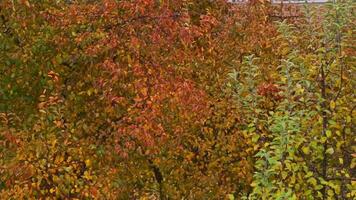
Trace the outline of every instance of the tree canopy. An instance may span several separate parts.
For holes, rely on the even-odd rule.
[[[262,0],[252,0],[247,3],[234,5],[222,0],[69,0],[63,1],[41,0],[2,0],[0,6],[0,199],[262,199],[352,199],[356,198],[355,109],[355,23],[354,2],[348,1],[301,7],[297,6],[286,9]],[[277,14],[293,13],[285,16]]]

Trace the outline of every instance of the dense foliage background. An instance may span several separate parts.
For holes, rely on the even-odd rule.
[[[355,83],[355,10],[353,1],[340,1],[336,3],[290,7],[272,6],[269,2],[253,0],[245,4],[231,5],[222,0],[65,0],[1,0],[0,8],[0,199],[9,199],[344,199],[355,199],[356,195]]]

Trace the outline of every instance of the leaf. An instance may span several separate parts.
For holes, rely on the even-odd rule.
[[[335,109],[336,104],[335,103],[333,100],[331,101],[330,102],[330,107],[331,109]]]
[[[349,123],[351,122],[351,118],[352,119],[350,115],[349,114],[346,118],[346,122]]]
[[[317,186],[317,180],[313,177],[312,177],[308,179],[308,183],[311,183],[314,187]]]
[[[90,159],[86,159],[85,162],[86,166],[89,167],[90,167],[92,163]]]
[[[332,136],[332,132],[329,130],[327,130],[326,133],[327,138],[330,138]]]
[[[235,199],[233,194],[228,194],[228,199],[230,200],[234,200]]]
[[[84,178],[88,180],[92,180],[93,178],[90,173],[91,172],[85,171],[83,177]]]
[[[310,151],[309,147],[302,147],[302,151],[307,155],[309,155]]]
[[[345,163],[344,162],[342,158],[339,158],[339,163],[341,164]]]
[[[326,152],[328,154],[332,155],[334,153],[334,149],[331,147],[327,149]]]
[[[258,142],[258,140],[260,137],[260,135],[256,134],[255,133],[252,137],[252,142],[254,142],[254,143]]]

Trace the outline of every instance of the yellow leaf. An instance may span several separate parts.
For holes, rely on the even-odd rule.
[[[87,167],[90,167],[91,165],[92,164],[90,159],[86,159],[88,160],[85,160],[85,163]]]
[[[291,178],[290,183],[293,184],[296,182],[296,177],[293,175]]]
[[[234,200],[235,199],[233,194],[229,194],[227,195],[229,200]]]
[[[286,83],[287,79],[288,78],[282,77],[281,80],[283,83]]]
[[[60,182],[60,178],[58,176],[54,175],[52,176],[53,178],[53,182],[55,183],[59,183]]]
[[[329,130],[327,130],[326,133],[327,138],[330,138],[332,134],[333,133]]]
[[[327,190],[328,197],[329,196],[334,196],[334,192],[333,191],[329,189],[330,190]]]
[[[347,116],[346,118],[346,122],[349,123],[351,122],[351,116]]]
[[[291,50],[287,47],[286,47],[282,49],[281,54],[283,55],[287,55],[290,51]]]
[[[284,171],[282,171],[281,176],[282,174],[282,179],[285,179],[288,175],[288,173]]]
[[[56,156],[55,160],[55,164],[58,164],[64,161],[64,159],[63,155],[58,155],[60,156]]]
[[[53,139],[51,143],[52,147],[53,149],[57,143],[57,140],[55,138],[54,141]]]
[[[310,152],[310,151],[309,147],[303,147],[302,150],[307,156]]]
[[[57,190],[55,188],[51,188],[50,191],[50,193],[53,193]]]
[[[91,96],[92,92],[93,93],[92,89],[88,89],[90,90],[87,90],[87,95],[90,96]]]
[[[310,183],[315,187],[317,184],[317,180],[313,177],[312,177],[308,179],[309,184]]]
[[[257,183],[255,182],[253,182],[249,185],[252,187],[256,187],[257,185]]]
[[[91,180],[92,178],[92,177],[88,171],[85,171],[83,177],[88,180]]]
[[[336,102],[332,101],[330,103],[330,107],[331,109],[335,109],[336,104],[334,103]]]

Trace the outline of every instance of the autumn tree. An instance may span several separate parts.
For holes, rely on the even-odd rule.
[[[8,45],[1,55],[4,59],[5,80],[0,83],[4,85],[7,100],[2,111],[6,125],[3,131],[4,143],[12,143],[3,150],[5,156],[2,180],[4,187],[1,193],[5,196],[18,195],[18,198],[30,197],[77,198],[89,197],[98,198],[135,198],[148,196],[162,198],[215,198],[248,190],[252,171],[248,138],[239,131],[237,124],[240,120],[238,112],[230,103],[227,97],[216,98],[221,91],[218,87],[223,81],[218,78],[228,72],[225,62],[234,59],[231,52],[220,58],[218,51],[225,48],[219,45],[219,38],[234,41],[230,24],[233,19],[224,19],[229,13],[236,19],[235,10],[223,1],[141,1],[137,2],[108,0],[98,2],[86,1],[54,2],[40,1],[2,2],[3,29],[7,31],[1,37]],[[9,124],[11,115],[19,119],[17,124]],[[24,175],[13,175],[20,171],[29,171]],[[23,89],[14,93],[16,86]],[[206,74],[208,67],[211,74]]]

